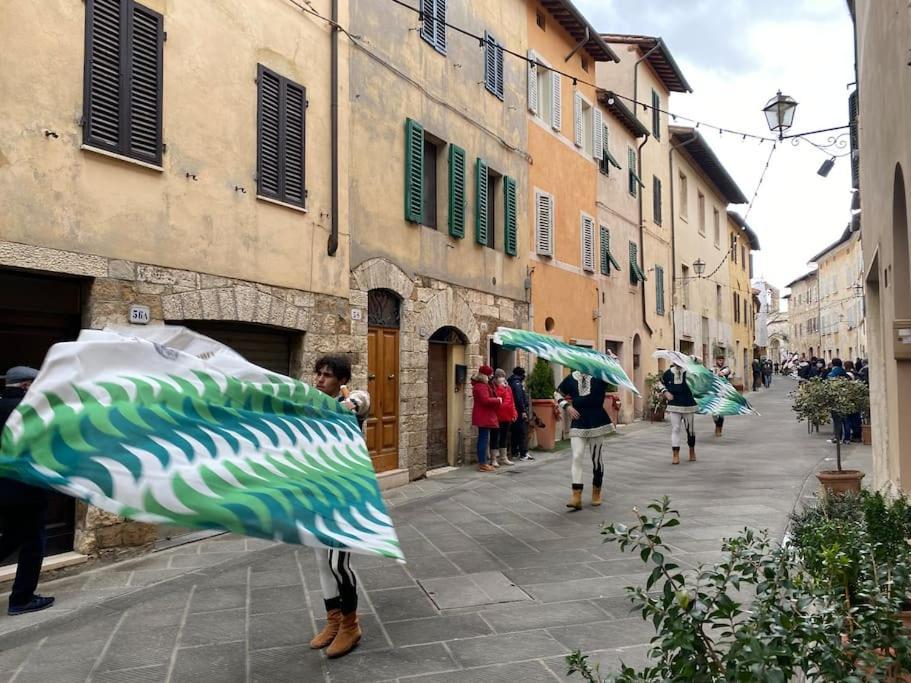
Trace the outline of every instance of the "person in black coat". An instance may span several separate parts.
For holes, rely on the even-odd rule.
[[[668,402],[665,410],[671,419],[671,426],[672,464],[679,464],[679,453],[681,445],[681,428],[686,431],[689,450],[689,461],[696,461],[695,445],[696,441],[694,422],[694,417],[697,410],[697,404],[690,388],[687,383],[687,373],[684,367],[674,363],[669,369],[664,372],[661,378],[660,388],[664,390],[664,396]]]
[[[15,615],[43,610],[54,604],[54,598],[35,594],[43,562],[46,541],[45,518],[47,498],[44,490],[12,479],[0,478],[0,559],[4,559],[19,550],[16,575],[9,598],[8,614]],[[38,371],[31,368],[17,366],[7,371],[6,386],[0,398],[0,430],[4,425],[25,396]]]
[[[517,413],[517,419],[512,423],[510,441],[513,457],[526,462],[535,459],[528,454],[527,444],[528,424],[532,414],[532,406],[525,387],[526,370],[518,365],[507,381],[512,392]]]

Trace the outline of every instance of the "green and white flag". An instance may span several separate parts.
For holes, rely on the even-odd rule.
[[[517,348],[525,350],[545,359],[601,379],[610,384],[628,389],[638,396],[639,392],[627,375],[616,357],[587,348],[570,345],[550,336],[529,331],[503,327],[499,327],[493,335],[495,343],[506,348]]]
[[[685,354],[676,351],[658,350],[652,355],[656,358],[663,358],[686,369],[687,383],[697,403],[697,413],[727,416],[758,414],[744,397],[727,379],[717,376],[704,366]]]
[[[318,547],[328,547],[404,560],[392,522],[388,515],[356,417],[335,400],[303,382],[269,372],[244,360],[238,353],[206,337],[178,327],[160,326],[125,330],[83,331],[78,340],[52,346],[37,378],[2,432],[0,475],[59,491],[126,518],[145,522],[204,528],[221,528],[241,534]]]

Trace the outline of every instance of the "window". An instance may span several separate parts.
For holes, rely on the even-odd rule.
[[[620,164],[610,151],[609,138],[609,130],[608,126],[602,124],[602,154],[599,160],[599,169],[602,174],[610,176],[610,167],[612,166],[619,170],[621,169]]]
[[[257,168],[257,191],[259,195],[303,207],[306,199],[305,180],[305,118],[307,105],[305,88],[279,75],[259,64],[258,75]]]
[[[553,239],[554,209],[553,196],[540,191],[536,191],[535,204],[535,236],[536,254],[544,256],[553,256]]]
[[[582,213],[580,219],[580,227],[582,250],[582,267],[585,272],[593,273],[595,269],[594,246],[594,221],[592,217]]]
[[[483,159],[478,158],[475,165],[476,187],[476,243],[491,248],[495,248],[496,213],[495,207],[498,183],[501,177],[498,173],[492,171]]]
[[[621,269],[616,259],[612,253],[610,243],[610,234],[607,226],[600,225],[600,243],[601,249],[600,253],[601,259],[601,273],[604,275],[610,275],[612,267],[618,271],[622,270]]]
[[[736,244],[737,236],[732,234],[730,237],[731,243],[730,248],[731,256],[733,263],[737,264],[737,253]]]
[[[750,316],[748,312],[748,303],[747,299],[743,299],[743,320],[745,324],[749,327]]]
[[[698,225],[698,230],[701,235],[706,235],[706,219],[705,198],[702,192],[697,192]]]
[[[537,26],[543,30],[546,30],[545,18],[543,13],[539,9],[536,13],[536,22]]]
[[[721,231],[720,212],[717,208],[713,207],[713,219],[714,243],[716,247],[720,247],[721,237]]]
[[[660,179],[653,175],[653,219],[656,225],[662,225],[662,185]]]
[[[723,317],[723,300],[722,289],[721,285],[716,285],[716,316],[719,322]]]
[[[503,48],[490,33],[485,32],[484,59],[484,76],[485,86],[487,90],[502,100],[504,99],[504,53]]]
[[[661,102],[659,94],[654,90],[652,90],[652,133],[655,140],[660,140],[661,136],[660,123],[660,114]]]
[[[656,296],[656,313],[661,316],[665,315],[665,301],[664,278],[664,271],[663,267],[656,265],[655,270]]]
[[[680,218],[687,219],[688,215],[688,180],[686,175],[681,172],[678,177],[679,185]]]
[[[161,165],[162,135],[163,46],[164,41],[163,16],[131,0],[88,0],[86,7],[86,45],[84,71],[83,134],[85,144],[156,165]]]
[[[628,147],[628,191],[632,196],[637,197],[638,187],[642,184],[637,173],[637,152],[632,147]]]
[[[746,271],[746,263],[747,263],[745,247],[742,244],[740,248],[741,256],[741,264],[742,270]]]
[[[436,144],[425,136],[423,144],[422,176],[422,197],[423,211],[421,224],[432,229],[437,229],[437,172],[438,148]]]
[[[740,298],[736,291],[733,295],[733,299],[734,323],[740,323]]]
[[[447,45],[446,40],[446,0],[420,0],[420,14],[422,22],[421,31],[422,38],[442,54],[446,54]]]
[[[638,246],[635,242],[629,241],[630,277],[630,284],[636,286],[641,281],[646,281],[646,278],[638,262]]]
[[[560,74],[554,72],[547,68],[546,64],[533,51],[529,51],[528,74],[528,107],[531,112],[547,123],[555,130],[559,131],[562,123],[561,112],[561,89],[562,83]]]
[[[585,55],[581,53],[580,57],[580,61],[581,67],[583,71],[588,72],[588,67],[589,65]]]

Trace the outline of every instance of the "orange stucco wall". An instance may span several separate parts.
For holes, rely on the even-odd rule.
[[[533,330],[545,332],[545,320],[552,317],[556,326],[550,332],[567,340],[583,340],[597,343],[597,320],[592,314],[597,308],[596,275],[582,272],[581,213],[587,213],[597,223],[598,214],[596,205],[598,172],[596,161],[574,146],[573,98],[577,89],[590,104],[597,106],[595,88],[579,82],[574,86],[571,79],[563,77],[561,92],[562,127],[558,133],[549,124],[528,113],[528,140],[532,163],[529,174],[529,241],[534,252],[535,191],[540,190],[554,195],[554,258],[532,256],[530,264],[534,269],[532,283]],[[538,2],[528,2],[529,47],[560,71],[592,83],[596,80],[594,60],[582,49],[566,63],[565,58],[577,43]],[[545,30],[538,27],[536,19],[537,11],[545,15]],[[583,56],[588,64],[587,71],[582,68]]]

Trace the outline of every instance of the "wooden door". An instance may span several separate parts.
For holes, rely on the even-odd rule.
[[[372,399],[370,413],[365,424],[366,442],[376,472],[384,472],[398,467],[398,429],[399,405],[398,374],[399,346],[399,329],[371,327],[368,330],[368,389]]]
[[[449,346],[445,344],[429,342],[428,397],[429,406],[428,415],[427,460],[428,469],[443,467],[449,465],[448,452],[448,384],[447,379]]]

